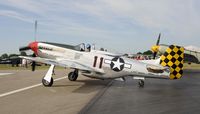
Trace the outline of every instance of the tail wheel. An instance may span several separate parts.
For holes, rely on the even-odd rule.
[[[52,86],[54,81],[52,77],[51,76],[51,81],[49,82],[44,79],[42,79],[42,84],[46,87],[51,87]]]
[[[142,80],[141,79],[138,83],[139,87],[144,87],[144,81]]]
[[[74,71],[75,72],[70,72],[68,75],[68,79],[71,81],[76,81],[78,77],[78,72]]]

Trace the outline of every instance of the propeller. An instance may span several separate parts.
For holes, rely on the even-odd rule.
[[[35,61],[32,61],[32,66],[31,64],[32,68],[32,71],[35,71],[36,63]],[[36,56],[33,52],[32,57],[36,57]]]
[[[23,46],[25,47],[20,47],[19,49],[20,53],[22,51],[26,51],[32,49],[28,46]]]
[[[160,41],[161,33],[159,33],[159,34],[156,45],[159,45]]]
[[[37,36],[37,19],[35,22],[35,27],[34,25],[35,30],[34,35],[34,39],[35,41],[30,43],[28,46],[20,47],[19,50],[20,52],[29,51],[27,50],[32,50],[33,52],[33,54],[28,56],[35,57],[36,57],[37,51],[36,53],[37,47],[37,43],[39,42],[36,42]],[[36,63],[35,61],[32,61],[31,68],[32,66],[32,71],[35,71]]]
[[[36,42],[37,38],[37,20],[35,20],[35,27],[34,25],[35,29],[34,36]]]
[[[160,32],[157,40],[156,45],[152,46],[151,51],[152,49],[153,55],[153,59],[155,59],[158,51],[159,51],[159,46],[161,34]]]
[[[35,20],[35,24],[34,28],[35,26],[35,31],[34,35],[35,41],[36,43],[37,35],[37,20]],[[35,71],[36,63],[35,61],[32,61],[32,71]],[[32,57],[36,57],[36,54],[34,53],[33,52]]]
[[[21,52],[28,51],[26,50],[32,49],[30,47],[26,46],[24,47],[22,47],[18,50]],[[32,61],[31,67],[33,72],[34,70],[35,72],[36,62],[35,61]],[[31,56],[30,54],[29,56],[36,57],[36,54],[34,52]]]

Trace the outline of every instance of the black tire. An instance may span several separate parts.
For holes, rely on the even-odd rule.
[[[54,81],[52,77],[51,76],[51,81],[49,82],[44,79],[42,79],[42,84],[46,87],[51,87],[52,86]]]
[[[144,86],[144,81],[142,80],[141,79],[138,83],[139,87],[143,88]]]
[[[68,75],[68,79],[71,81],[76,81],[78,77],[78,73],[74,72],[70,72]]]

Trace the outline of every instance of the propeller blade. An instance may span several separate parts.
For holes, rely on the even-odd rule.
[[[156,45],[159,45],[160,41],[161,33],[159,33],[159,34]]]
[[[37,20],[35,20],[35,31],[34,36],[36,42],[37,39]]]
[[[32,66],[31,64],[32,68],[32,71],[35,71],[36,63],[35,61],[32,61]],[[36,57],[36,56],[33,52],[32,57]]]
[[[153,55],[153,59],[155,59],[156,58],[157,52],[154,52]]]
[[[25,51],[31,49],[29,46],[27,46],[19,48],[19,51]]]
[[[34,60],[32,63],[32,71],[35,71],[36,62]]]
[[[157,54],[160,42],[161,33],[160,32],[155,46],[152,46],[153,55],[153,59],[155,59]]]

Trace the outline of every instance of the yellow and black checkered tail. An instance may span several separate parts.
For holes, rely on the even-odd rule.
[[[177,79],[181,78],[181,77],[183,73],[183,66],[184,52],[184,48],[179,46],[171,45],[166,49],[166,50],[164,54],[160,57],[160,64],[165,67],[166,66],[168,66],[170,69],[170,74],[169,78],[172,79]]]

